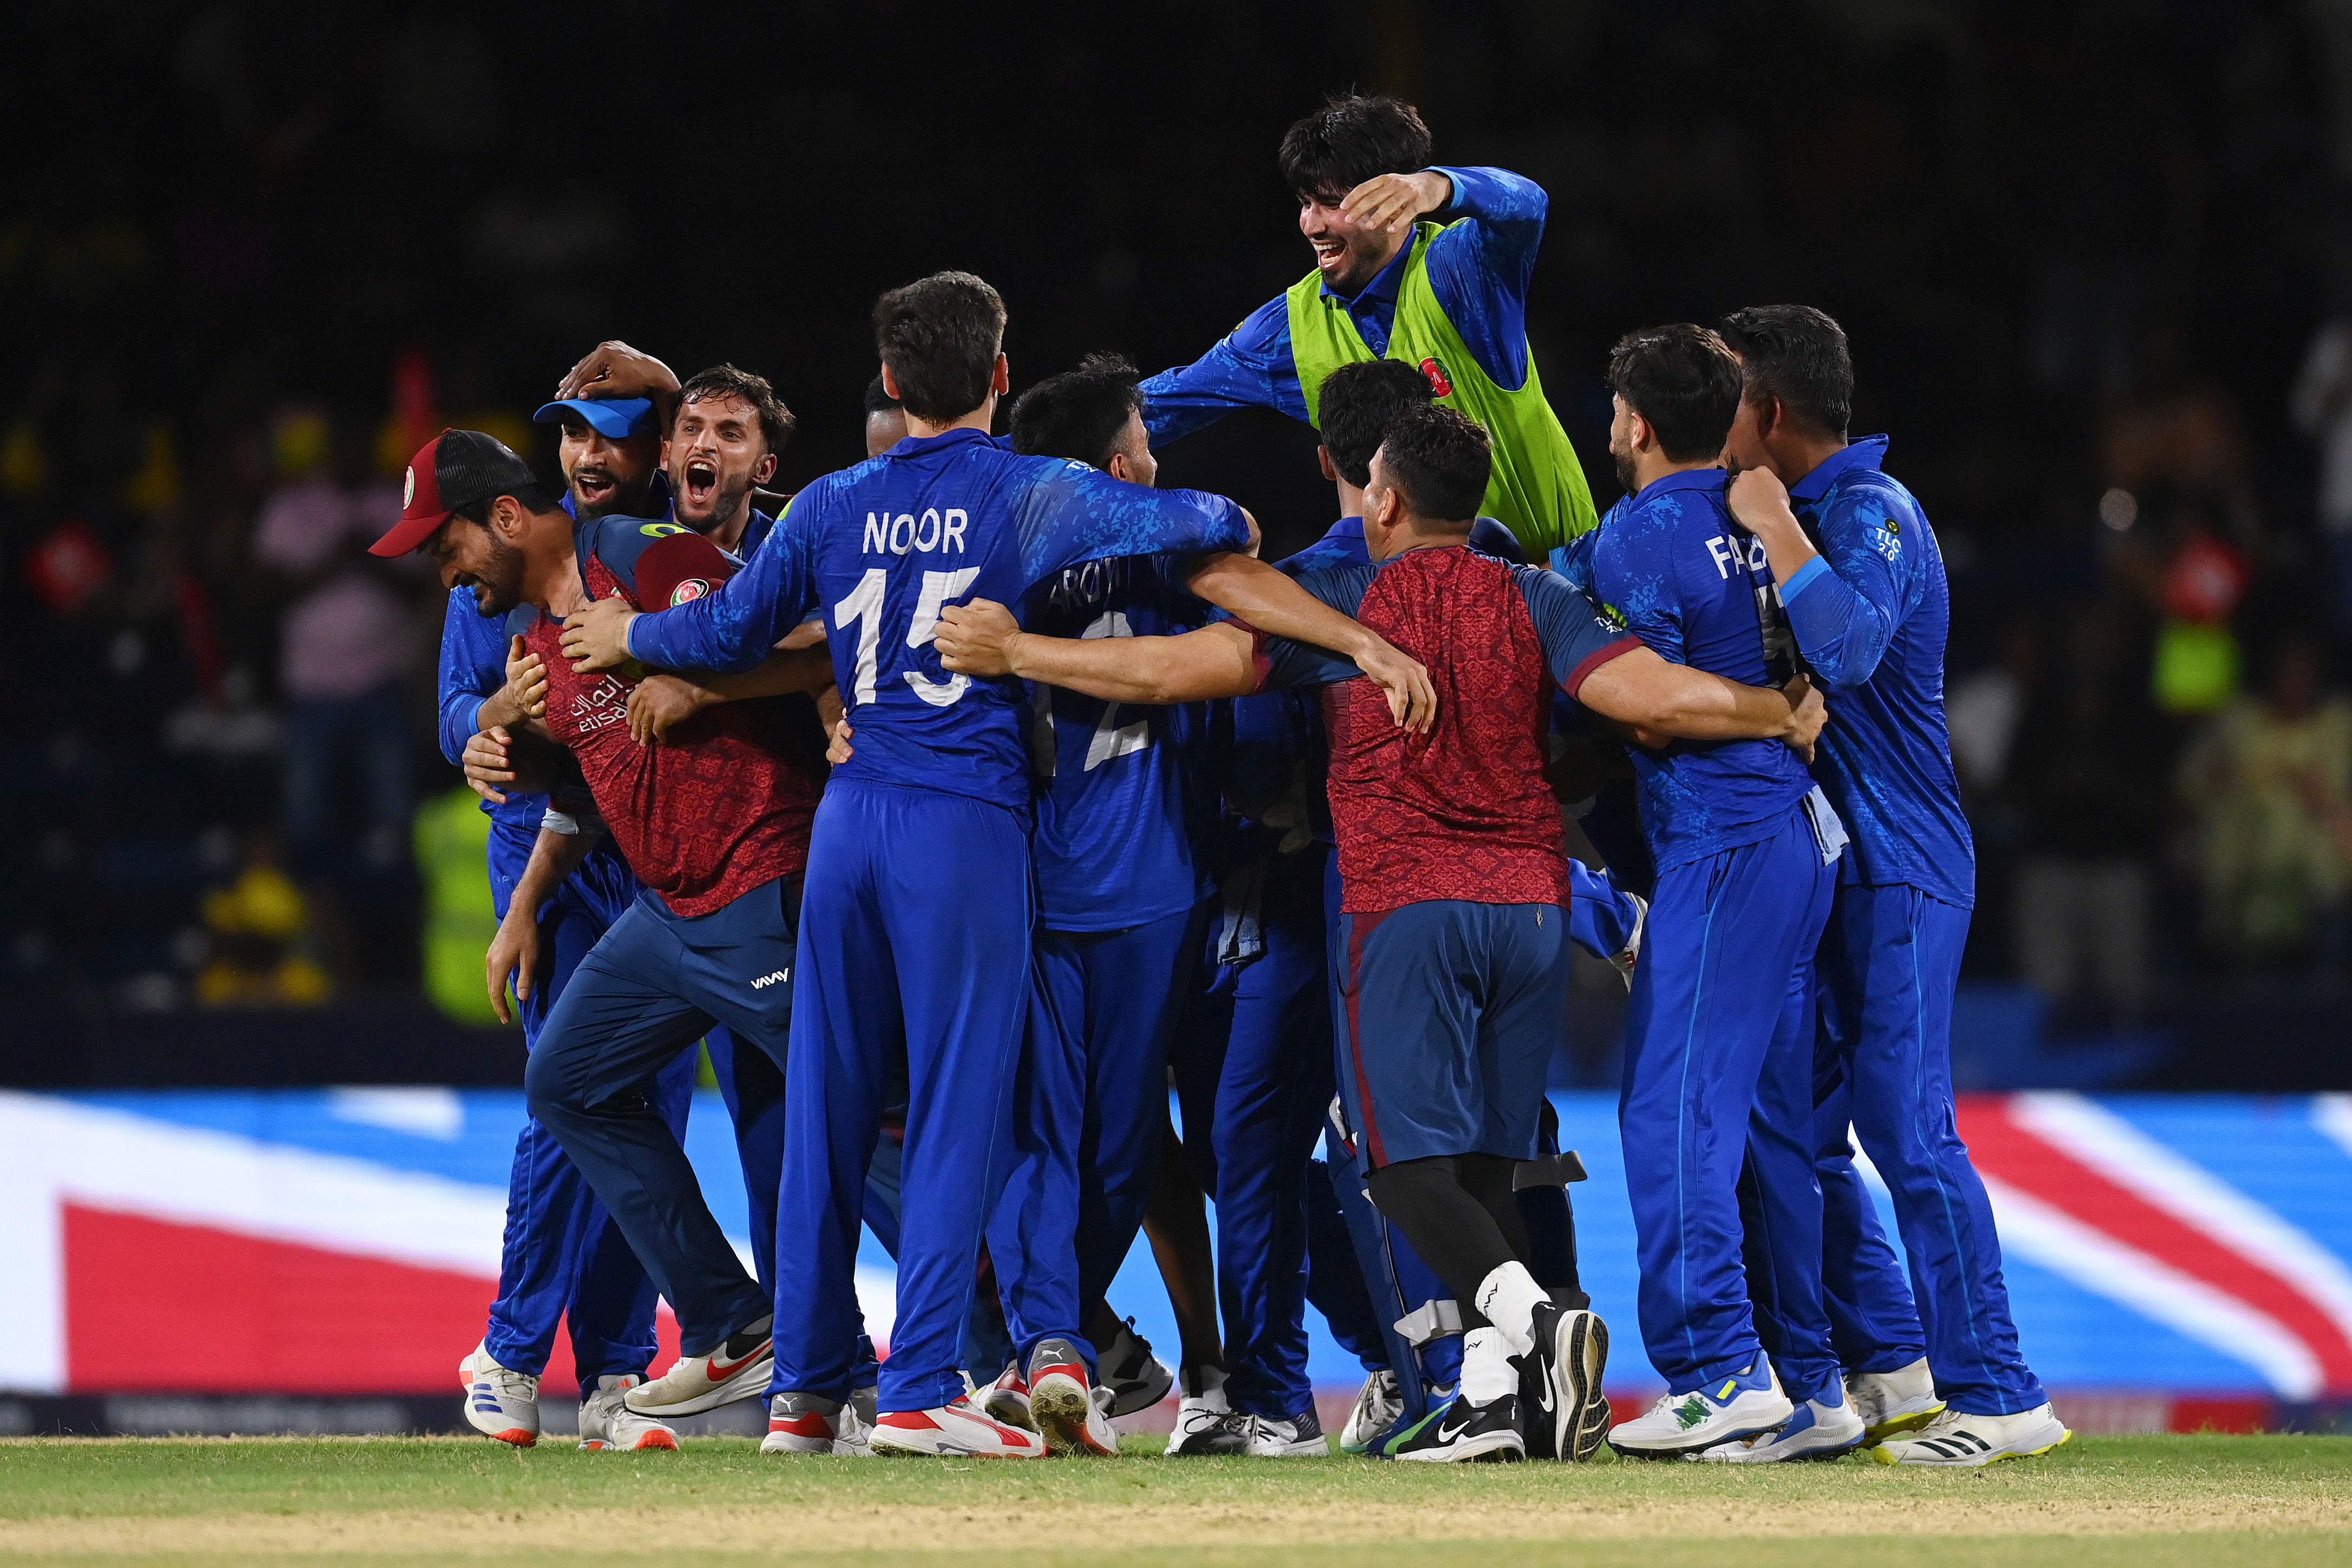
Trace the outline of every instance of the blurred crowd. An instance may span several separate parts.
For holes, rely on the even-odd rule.
[[[1970,976],[2034,987],[2085,1028],[2133,1026],[2195,986],[2339,986],[2352,935],[2352,7],[1863,5],[1401,3],[1337,32],[1318,13],[1211,0],[1183,33],[1089,36],[1042,55],[986,14],[938,21],[941,47],[905,55],[895,12],[814,5],[761,18],[671,99],[655,38],[636,114],[696,129],[579,143],[574,81],[599,78],[634,11],[590,7],[557,29],[527,12],[372,14],[224,0],[109,15],[34,7],[12,52],[20,107],[83,130],[0,193],[0,340],[18,371],[0,393],[0,646],[19,679],[0,772],[20,873],[0,881],[0,959],[19,1008],[302,1004],[425,986],[462,1010],[480,854],[430,727],[437,588],[362,548],[397,507],[400,460],[446,422],[488,427],[551,472],[552,441],[519,420],[589,342],[626,336],[687,368],[728,358],[771,376],[803,420],[780,489],[853,457],[873,294],[935,265],[973,266],[1006,291],[1016,382],[1118,348],[1150,370],[1187,359],[1307,263],[1270,159],[1277,130],[1324,90],[1354,80],[1421,102],[1446,162],[1502,163],[1538,180],[1554,203],[1528,325],[1553,398],[1606,504],[1604,347],[1629,326],[1799,297],[1845,322],[1860,369],[1856,432],[1890,430],[1890,462],[1935,518],[1953,575],[1952,738],[1981,853]],[[1254,507],[1276,546],[1319,533],[1328,497],[1298,432],[1238,419],[1171,450],[1162,482],[1223,487]],[[720,199],[678,195],[677,160],[759,147],[769,173]],[[962,149],[877,178],[877,153],[909,146]],[[880,98],[848,86],[889,50],[897,85]],[[1661,78],[1716,84],[1705,102],[1652,89]]]

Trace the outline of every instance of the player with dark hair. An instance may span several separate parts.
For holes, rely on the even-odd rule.
[[[436,438],[416,455],[402,519],[371,548],[385,557],[425,550],[449,586],[470,588],[487,617],[529,606],[541,613],[520,634],[547,673],[541,725],[577,758],[596,807],[645,889],[583,961],[551,1013],[525,1072],[530,1110],[582,1171],[679,1318],[682,1359],[658,1384],[626,1391],[664,1396],[639,1414],[690,1413],[755,1391],[767,1372],[770,1306],[713,1222],[675,1134],[646,1100],[646,1085],[716,1021],[781,1064],[784,1046],[797,883],[819,779],[756,703],[735,703],[658,747],[637,746],[625,727],[626,684],[612,675],[582,676],[555,657],[554,612],[602,597],[682,601],[713,591],[736,563],[704,538],[677,524],[614,517],[576,521],[540,493],[527,465],[488,436],[458,430]],[[598,834],[542,831],[512,901],[489,964],[494,990],[532,954],[539,902],[577,865]],[[824,680],[823,655],[778,653],[741,684],[740,695],[810,689]]]
[[[1187,580],[1203,598],[1357,651],[1381,672],[1403,720],[1423,724],[1433,697],[1421,667],[1237,551],[1255,537],[1248,515],[1221,497],[1127,485],[1085,464],[1003,452],[986,434],[1009,372],[1000,346],[1006,316],[995,290],[971,274],[941,273],[883,295],[873,318],[886,389],[901,401],[910,435],[886,454],[808,486],[730,590],[650,614],[602,603],[571,618],[564,640],[577,669],[609,667],[636,657],[672,666],[741,669],[756,664],[809,610],[824,607],[838,683],[857,730],[857,755],[835,771],[816,820],[796,977],[800,1001],[790,1067],[788,1172],[778,1246],[804,1270],[803,1290],[780,1293],[775,1416],[830,1425],[848,1390],[858,1197],[877,1134],[884,1060],[903,1040],[908,1071],[898,1307],[873,1446],[896,1452],[1038,1456],[1037,1436],[992,1421],[963,1396],[960,1340],[1028,1000],[1032,908],[1024,816],[1030,795],[1019,684],[943,671],[931,640],[945,608],[978,591],[1013,598],[1086,561],[1169,551],[1212,551]],[[1092,1351],[1075,1333],[1022,1346],[1036,1421],[1055,1449],[1105,1452],[1116,1447],[1092,1398]]]
[[[866,387],[863,401],[865,445],[867,457],[877,456],[905,438],[908,432],[906,417],[898,399],[887,391],[878,373]]]
[[[1494,433],[1496,463],[1480,510],[1501,520],[1531,560],[1593,527],[1594,510],[1580,464],[1543,392],[1525,332],[1526,299],[1549,204],[1543,190],[1503,169],[1431,166],[1432,139],[1416,109],[1396,98],[1337,95],[1286,131],[1277,157],[1283,181],[1299,202],[1299,228],[1315,250],[1316,267],[1299,283],[1254,312],[1196,363],[1151,377],[1145,384],[1153,444],[1170,443],[1241,407],[1267,406],[1318,427],[1323,381],[1341,364],[1385,358],[1420,368],[1438,399]]]
[[[1937,538],[1914,496],[1883,469],[1888,438],[1848,439],[1853,378],[1845,335],[1833,319],[1811,307],[1779,305],[1739,309],[1720,329],[1742,365],[1743,394],[1726,450],[1736,469],[1730,509],[1764,546],[1800,652],[1837,700],[1816,752],[1815,770],[1853,837],[1818,956],[1817,1170],[1824,1203],[1824,1291],[1854,1408],[1872,1442],[1927,1427],[1876,1451],[1901,1463],[1972,1466],[2049,1450],[2070,1437],[2021,1354],[2001,1269],[1996,1219],[1956,1126],[1949,1055],[1950,1014],[1973,898],[1973,847],[1952,764],[1942,697],[1950,597]],[[1852,1132],[1888,1185],[1920,1296],[1916,1303],[1853,1164]],[[1778,1458],[1801,1440],[1774,1437],[1735,1457]]]
[[[1231,621],[1171,639],[1051,640],[1023,632],[1002,606],[982,603],[944,612],[939,637],[948,664],[982,674],[1003,671],[1121,700],[1166,701],[1245,695],[1273,685],[1322,685],[1331,752],[1329,794],[1345,894],[1335,1007],[1346,1040],[1339,1087],[1372,1174],[1372,1197],[1457,1294],[1467,1327],[1461,1399],[1449,1414],[1389,1450],[1397,1458],[1462,1459],[1526,1451],[1517,1358],[1531,1356],[1550,1450],[1580,1459],[1598,1447],[1607,1408],[1598,1391],[1606,1336],[1590,1312],[1559,1309],[1527,1270],[1524,1224],[1510,1192],[1517,1163],[1534,1157],[1545,1074],[1565,998],[1568,887],[1559,811],[1544,782],[1538,738],[1546,690],[1558,684],[1601,712],[1660,735],[1776,737],[1808,745],[1821,720],[1818,700],[1803,688],[1760,692],[1674,664],[1600,622],[1590,603],[1553,574],[1503,562],[1465,547],[1490,461],[1484,433],[1449,410],[1423,409],[1401,417],[1372,462],[1365,501],[1366,560],[1307,570],[1300,586],[1420,650],[1441,689],[1438,721],[1427,737],[1401,735],[1377,721],[1374,695],[1346,664]]]
[[[1622,1452],[1652,1458],[1694,1453],[1790,1422],[1790,1396],[1844,1406],[1815,1290],[1809,1301],[1799,1280],[1779,1281],[1784,1345],[1771,1357],[1760,1344],[1741,1270],[1738,1181],[1750,1145],[1760,1169],[1802,1165],[1805,1194],[1782,1188],[1773,1232],[1795,1255],[1819,1246],[1820,1202],[1810,1191],[1811,1025],[1808,962],[1826,915],[1842,831],[1798,755],[1784,747],[1732,740],[1633,749],[1644,831],[1657,868],[1647,936],[1629,1008],[1621,1124],[1641,1270],[1640,1315],[1646,1349],[1670,1392],[1651,1412],[1613,1427],[1609,1441]],[[1660,655],[1746,683],[1785,679],[1794,662],[1760,549],[1730,522],[1719,458],[1739,397],[1739,366],[1715,333],[1685,323],[1626,335],[1613,350],[1608,375],[1615,398],[1611,449],[1626,493],[1591,543],[1593,594]]]

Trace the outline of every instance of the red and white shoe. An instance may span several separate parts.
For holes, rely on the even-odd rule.
[[[773,1372],[773,1354],[769,1318],[734,1333],[708,1354],[680,1358],[659,1378],[627,1390],[626,1407],[641,1415],[664,1417],[695,1415],[739,1399],[753,1397],[764,1393]]]
[[[1088,1454],[1105,1457],[1118,1456],[1118,1438],[1097,1399],[1090,1371],[1073,1343],[1057,1336],[1041,1340],[1032,1352],[1027,1376],[1030,1416],[1048,1451],[1055,1455]]]
[[[1038,1435],[993,1420],[963,1397],[948,1405],[920,1411],[883,1413],[869,1435],[871,1451],[877,1455],[1041,1458],[1046,1455],[1045,1442]]]
[[[1031,1431],[1037,1430],[1033,1416],[1028,1385],[1017,1360],[1007,1365],[997,1380],[988,1387],[983,1397],[977,1401],[990,1416],[1006,1425]]]
[[[677,1450],[679,1446],[675,1431],[658,1420],[629,1411],[624,1402],[625,1391],[642,1381],[634,1375],[601,1376],[581,1405],[579,1416],[580,1448],[584,1451],[621,1451]]]
[[[819,1396],[788,1391],[772,1398],[769,1429],[760,1448],[762,1453],[790,1453],[871,1458],[873,1451],[868,1443],[869,1431],[860,1420],[853,1403],[839,1404]]]
[[[464,1414],[470,1426],[488,1436],[522,1448],[536,1446],[541,1425],[538,1405],[539,1377],[501,1366],[488,1354],[486,1342],[460,1361],[460,1386],[465,1389]]]

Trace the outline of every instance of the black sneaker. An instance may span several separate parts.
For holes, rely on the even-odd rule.
[[[1528,1451],[1530,1457],[1554,1458],[1579,1463],[1590,1458],[1605,1437],[1610,1425],[1610,1409],[1601,1387],[1609,1342],[1605,1323],[1592,1312],[1538,1303],[1533,1312],[1534,1350],[1523,1360],[1522,1388],[1528,1399]],[[1549,1434],[1537,1430],[1549,1425]]]
[[[1506,1395],[1481,1406],[1458,1396],[1440,1412],[1390,1445],[1389,1458],[1430,1462],[1515,1462],[1526,1457],[1527,1442],[1519,1422],[1517,1396]]]
[[[1136,1330],[1132,1318],[1124,1321],[1112,1343],[1097,1351],[1097,1384],[1111,1394],[1111,1403],[1107,1414],[1115,1418],[1151,1408],[1167,1396],[1173,1388],[1175,1374],[1154,1356],[1150,1344]]]

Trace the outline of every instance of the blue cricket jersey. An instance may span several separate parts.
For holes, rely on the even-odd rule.
[[[1202,492],[1150,489],[1114,478],[1085,463],[1008,453],[978,430],[955,429],[932,437],[909,437],[880,455],[818,480],[801,492],[746,568],[715,593],[633,622],[629,652],[646,663],[672,668],[750,669],[812,609],[824,609],[838,687],[856,733],[855,755],[835,778],[935,789],[1025,811],[1030,802],[1024,682],[1012,678],[987,680],[943,671],[933,640],[940,609],[978,596],[1016,605],[1032,587],[1082,561],[1128,556],[1245,549],[1249,525],[1233,502]]]
[[[1034,687],[1031,754],[1037,779],[1037,814],[1033,844],[1040,925],[1074,932],[1125,929],[1188,910],[1210,891],[1205,847],[1215,829],[1215,807],[1198,756],[1208,729],[1207,704],[1160,705],[1112,702],[1039,684]],[[1024,629],[1059,638],[1169,636],[1196,629],[1206,621],[1209,608],[1184,588],[1176,559],[1163,556],[1097,559],[1066,568],[1031,589],[1016,611]]]
[[[442,752],[453,767],[461,765],[466,745],[478,730],[478,715],[484,701],[504,685],[508,635],[505,617],[486,618],[479,612],[472,589],[459,587],[448,592],[438,660],[438,739]],[[547,796],[509,789],[504,805],[483,799],[480,809],[497,821],[522,828],[535,834],[548,804]]]
[[[1528,371],[1525,304],[1549,206],[1547,194],[1536,183],[1499,168],[1433,166],[1453,182],[1452,200],[1433,217],[1448,225],[1427,246],[1425,266],[1436,298],[1480,367],[1497,386],[1509,392],[1524,385]],[[1286,295],[1280,294],[1251,314],[1194,364],[1160,372],[1143,382],[1146,425],[1154,447],[1182,437],[1243,407],[1270,407],[1305,423],[1307,416],[1290,338]],[[1346,305],[1353,323],[1373,354],[1385,356],[1410,249],[1408,245]]]
[[[1752,686],[1779,685],[1792,674],[1793,646],[1780,613],[1762,544],[1733,523],[1727,506],[1728,476],[1717,468],[1669,473],[1613,507],[1590,537],[1590,592],[1661,657]],[[1677,740],[1663,749],[1629,747],[1641,791],[1643,828],[1659,872],[1765,839],[1780,830],[1813,783],[1798,754],[1778,740],[1745,739],[1711,742]]]
[[[1841,870],[1841,881],[1873,885],[1908,884],[1961,908],[1973,906],[1974,852],[1950,754],[1944,703],[1944,660],[1949,623],[1949,590],[1937,540],[1916,497],[1882,468],[1889,440],[1879,434],[1856,441],[1818,465],[1791,489],[1791,506],[1822,554],[1794,573],[1781,595],[1798,647],[1829,694],[1829,718],[1816,749],[1815,772],[1852,837],[1853,851]]]

